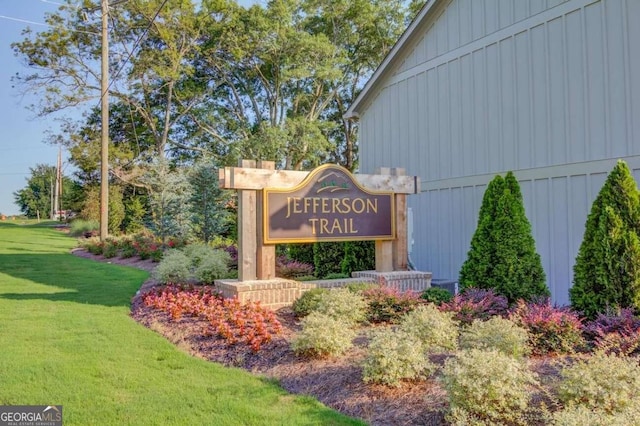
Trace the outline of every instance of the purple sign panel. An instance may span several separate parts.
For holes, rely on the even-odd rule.
[[[394,193],[368,191],[359,184],[348,170],[336,165],[324,165],[313,170],[297,187],[290,189],[264,189],[264,244],[313,242],[320,241],[377,240],[395,239],[394,214]]]

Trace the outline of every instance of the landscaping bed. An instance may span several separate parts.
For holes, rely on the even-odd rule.
[[[332,408],[343,413],[363,420],[372,425],[398,425],[407,424],[446,425],[445,417],[448,406],[445,390],[436,375],[428,379],[404,382],[397,387],[393,387],[363,382],[361,363],[364,359],[370,330],[384,326],[378,325],[361,326],[353,347],[340,357],[318,358],[301,357],[295,354],[290,347],[292,337],[300,330],[300,323],[290,307],[276,310],[275,315],[282,326],[282,331],[255,353],[248,345],[229,345],[222,339],[205,331],[208,325],[206,320],[190,316],[182,316],[175,320],[168,313],[143,305],[141,296],[159,286],[152,280],[148,280],[133,299],[131,315],[138,322],[164,336],[175,345],[191,355],[228,366],[240,368],[278,381],[284,389],[295,394],[310,395]],[[530,369],[539,375],[543,388],[531,388],[535,404],[544,401],[549,405],[549,398],[545,395],[557,383],[561,366],[571,361],[572,357],[557,356],[553,357],[531,357],[527,360]],[[121,264],[151,270],[157,265],[149,260],[110,258],[91,254],[83,250],[75,250],[74,254],[99,261]],[[431,356],[430,360],[440,367],[452,355],[439,354]],[[532,420],[530,424],[546,424],[542,419]]]
[[[312,396],[335,410],[374,425],[397,425],[406,424],[447,425],[445,418],[449,409],[449,400],[441,379],[443,366],[457,352],[443,351],[430,355],[430,361],[438,368],[428,379],[401,381],[397,388],[363,381],[363,364],[373,332],[387,326],[376,324],[360,325],[353,346],[340,356],[319,358],[297,355],[291,348],[292,339],[301,332],[301,322],[290,307],[279,309],[272,316],[279,321],[278,332],[269,336],[271,340],[258,345],[259,350],[254,350],[240,339],[233,346],[219,336],[209,321],[201,316],[157,309],[142,301],[146,294],[159,294],[168,287],[158,285],[152,280],[148,280],[132,301],[132,317],[140,323],[164,336],[175,345],[191,355],[232,367],[242,368],[258,375],[278,381],[283,388],[292,393]],[[588,359],[591,355],[587,352],[580,352],[569,355],[537,355],[533,354],[523,359],[527,369],[537,376],[538,383],[529,387],[528,393],[531,397],[525,416],[527,425],[550,425],[550,414],[562,408],[557,397],[557,390],[562,378],[560,370],[582,359]],[[98,260],[137,266],[135,260],[114,258],[107,259],[80,251],[75,253]],[[149,262],[145,266],[152,270],[154,264]],[[197,293],[207,288],[198,286]]]

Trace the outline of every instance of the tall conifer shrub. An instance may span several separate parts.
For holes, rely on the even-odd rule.
[[[586,222],[584,236],[575,262],[573,286],[570,290],[570,298],[572,306],[589,318],[595,317],[597,313],[612,309],[631,307],[640,310],[640,195],[635,181],[625,161],[618,161],[605,182],[592,206]]]
[[[511,303],[519,299],[530,300],[535,297],[549,296],[549,291],[545,283],[546,279],[540,257],[536,251],[530,224],[525,213],[520,187],[511,171],[504,178],[497,176],[490,182],[485,192],[480,210],[477,229],[473,236],[467,258],[460,272],[460,283],[463,288],[475,288],[492,289],[497,293],[507,297]]]

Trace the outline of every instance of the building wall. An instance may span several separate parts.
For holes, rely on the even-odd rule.
[[[572,267],[583,234],[586,217],[591,204],[616,159],[625,158],[638,175],[640,156],[640,25],[640,0],[501,1],[453,0],[441,3],[424,22],[425,37],[416,37],[405,58],[372,102],[361,113],[361,172],[368,173],[380,166],[405,167],[409,174],[421,176],[423,194],[409,198],[414,211],[416,244],[412,259],[419,269],[432,271],[434,278],[456,278],[469,246],[485,186],[495,174],[513,170],[521,183],[527,211],[555,302],[567,303]]]

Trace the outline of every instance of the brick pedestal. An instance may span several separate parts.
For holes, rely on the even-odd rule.
[[[405,291],[410,290],[422,292],[431,286],[432,272],[408,271],[378,272],[374,271],[358,271],[352,273],[352,277],[374,281],[380,285],[395,288],[401,291]]]
[[[278,278],[270,280],[260,280],[244,281],[240,282],[236,280],[219,280],[215,281],[216,288],[221,291],[225,298],[231,298],[235,297],[243,304],[252,301],[260,301],[262,306],[275,310],[285,306],[289,306],[302,295],[301,282]]]

